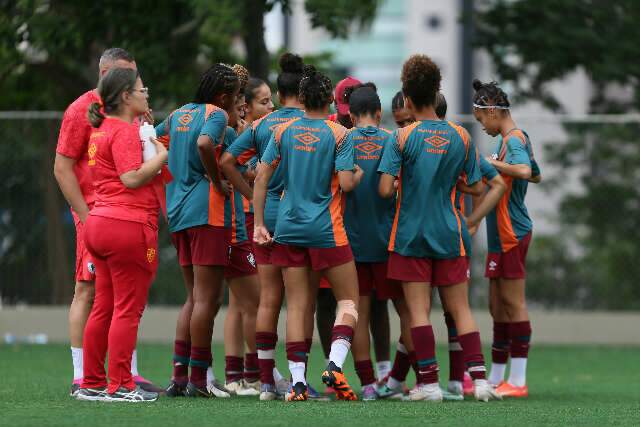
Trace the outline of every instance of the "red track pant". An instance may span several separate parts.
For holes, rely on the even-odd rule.
[[[114,393],[120,386],[132,390],[135,386],[131,374],[131,357],[136,344],[139,323],[145,307],[149,288],[157,268],[157,230],[140,223],[89,215],[85,227],[85,243],[94,260],[96,272],[94,305],[84,331],[83,344],[84,371],[82,387],[91,388],[103,387],[107,385],[105,370],[105,359],[108,352],[109,393]]]

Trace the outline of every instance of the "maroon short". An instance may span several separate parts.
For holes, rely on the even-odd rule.
[[[253,242],[253,253],[255,257],[256,263],[258,265],[271,265],[272,263],[271,258],[273,249],[273,245],[265,246],[258,245],[256,242]]]
[[[376,291],[376,298],[380,300],[403,298],[403,290],[400,282],[387,278],[387,262],[382,263],[356,263],[356,267],[358,276],[359,290],[360,296],[370,296],[374,288]]]
[[[93,263],[92,257],[85,245],[84,229],[84,225],[80,220],[76,213],[72,210],[72,214],[74,221],[76,232],[76,255],[75,278],[75,282],[91,282],[95,281],[95,267]]]
[[[231,228],[219,227],[207,225],[202,225],[189,228],[175,232],[171,234],[172,241],[177,250],[179,263],[183,267],[194,265],[211,266],[225,266],[229,265],[231,233]]]
[[[256,263],[254,255],[252,251],[253,248],[251,243],[247,240],[236,244],[231,244],[229,263],[225,268],[224,274],[225,278],[229,279],[254,275],[256,274]]]
[[[313,271],[320,271],[341,265],[353,260],[353,257],[350,245],[341,246],[330,248],[312,248],[275,243],[273,249],[271,256],[271,260],[274,265],[285,267],[299,267],[310,266]]]
[[[530,232],[520,240],[517,246],[506,252],[500,253],[488,252],[485,273],[485,277],[492,279],[502,278],[507,279],[524,279],[526,276],[526,257],[528,252],[528,248],[533,234]]]
[[[248,241],[252,243],[253,242],[254,228],[254,214],[249,212],[245,212],[245,219],[246,229],[248,237]]]
[[[425,282],[430,284],[434,287],[452,285],[465,282],[469,279],[469,261],[468,257],[460,257],[448,259],[437,259],[410,257],[391,252],[388,263],[388,277],[397,280],[404,282]]]

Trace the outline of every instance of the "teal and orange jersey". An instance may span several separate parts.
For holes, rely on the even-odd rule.
[[[167,212],[170,232],[175,232],[188,228],[207,224],[220,227],[231,227],[231,213],[228,208],[227,197],[219,193],[210,182],[198,152],[197,141],[200,136],[208,136],[216,148],[216,158],[221,155],[228,118],[225,111],[213,105],[189,103],[172,112],[167,118],[156,127],[157,138],[169,147],[168,165],[173,179],[166,187]]]
[[[233,244],[242,242],[248,240],[248,237],[246,229],[246,221],[243,201],[245,200],[241,193],[238,190],[234,189],[227,200],[227,207],[231,212],[231,243]],[[224,151],[237,139],[237,133],[233,128],[227,127],[224,138],[223,149]],[[237,164],[239,170],[242,172],[246,167]]]
[[[439,259],[446,259],[470,255],[470,237],[464,220],[456,207],[456,185],[460,176],[464,174],[467,184],[472,185],[481,179],[478,151],[463,128],[451,122],[426,120],[415,122],[408,126],[395,131],[387,148],[384,152],[378,172],[397,177],[399,182],[395,214],[389,242],[389,250],[404,256]]]
[[[484,157],[480,157],[479,160],[480,170],[483,182],[487,183],[497,176],[498,172]],[[456,207],[461,214],[465,215],[465,193],[457,191],[456,196]],[[464,176],[460,179],[466,179]]]
[[[506,191],[496,207],[487,216],[487,226],[488,250],[493,253],[506,252],[517,246],[519,241],[527,235],[532,229],[533,225],[525,205],[525,199],[528,187],[528,180],[515,178],[501,173],[507,187]],[[528,135],[519,129],[515,129],[504,139],[500,137],[493,157],[508,164],[523,164],[531,167],[533,176],[540,175],[540,169],[534,158],[530,141]]]
[[[352,141],[346,137],[347,129],[326,119],[313,119],[302,117],[288,122],[278,127],[273,135],[261,160],[282,171],[284,192],[280,203],[274,237],[276,242],[289,245],[318,248],[327,248],[344,246],[349,243],[345,229],[342,212],[343,199],[338,176],[338,171],[352,171],[354,167],[354,151]]]
[[[275,128],[284,123],[304,115],[304,111],[298,108],[285,107],[271,113],[253,122],[250,129],[245,130],[227,150],[236,158],[239,164],[244,165],[250,162],[253,157],[257,157],[261,161]],[[274,173],[269,183],[265,208],[265,225],[272,234],[275,230],[275,226],[278,214],[278,208],[282,194],[283,188],[283,176],[282,171],[278,168]]]
[[[243,197],[243,202],[244,210],[245,214],[253,214],[254,212],[253,205],[252,201]],[[257,156],[254,156],[246,165],[246,169],[251,169],[255,171],[257,167],[257,163],[258,161]],[[253,186],[253,184],[250,185]]]
[[[344,213],[344,223],[356,262],[378,263],[387,261],[388,256],[388,246],[394,212],[395,200],[380,197],[378,190],[379,182],[379,176],[377,172],[385,148],[390,142],[391,132],[385,129],[369,126],[362,128],[353,128],[346,137],[347,142],[353,145],[355,154],[354,161],[364,172],[361,182],[354,190],[346,194],[346,203]]]

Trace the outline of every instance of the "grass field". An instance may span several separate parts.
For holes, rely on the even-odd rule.
[[[123,404],[75,401],[67,395],[71,371],[68,347],[61,345],[27,346],[0,346],[0,426],[119,426],[134,425],[139,427],[176,425],[183,426],[217,425],[228,426],[271,426],[275,425],[362,426],[467,425],[640,425],[640,348],[570,347],[533,347],[529,371],[530,396],[528,400],[493,402],[482,404],[472,401],[431,404],[420,402],[306,402],[300,403],[260,402],[255,398],[236,398],[220,400],[190,399],[162,399],[152,404]],[[139,350],[139,363],[142,374],[159,384],[166,384],[170,374],[171,347],[163,345],[143,345]],[[315,348],[311,359],[312,384],[320,386],[319,374],[323,363],[319,349]],[[214,353],[217,378],[222,378],[223,359],[222,348],[217,346]],[[447,378],[446,349],[439,348],[438,356],[441,363],[441,378]],[[349,360],[347,372],[352,384],[358,383]],[[279,348],[279,366],[285,370],[283,351]]]

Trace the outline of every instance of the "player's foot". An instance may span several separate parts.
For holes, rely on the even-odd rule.
[[[107,390],[105,386],[100,388],[80,388],[76,395],[76,400],[91,401],[105,401],[107,396]]]
[[[432,384],[422,384],[416,385],[416,387],[409,392],[409,400],[414,401],[429,401],[440,402],[443,400],[443,396],[442,392],[438,383],[434,383]]]
[[[207,386],[207,390],[216,397],[219,398],[230,398],[231,396],[224,386],[214,379],[213,381],[208,381]]]
[[[287,395],[286,400],[289,401],[304,401],[308,400],[308,395],[307,386],[301,382],[297,382],[292,388],[291,392]]]
[[[494,390],[499,396],[503,397],[512,398],[524,398],[528,397],[528,387],[527,385],[520,387],[514,386],[504,381],[499,387]]]
[[[349,385],[345,376],[340,369],[331,361],[322,375],[322,380],[324,384],[333,388],[337,399],[340,400],[357,400],[357,397]]]
[[[165,390],[162,388],[157,386],[150,381],[139,375],[133,377],[133,380],[135,384],[143,390],[149,392],[159,393],[164,393]]]
[[[441,393],[442,391],[443,400],[446,401],[462,401],[464,400],[464,396],[462,392],[458,392],[457,390],[451,390],[450,386],[448,390],[441,389]]]
[[[380,398],[387,399],[402,399],[404,394],[402,386],[400,386],[397,388],[392,388],[387,385],[389,384],[385,384],[378,388],[377,393]]]
[[[189,382],[186,387],[184,394],[186,397],[199,398],[216,398],[213,394],[209,392],[206,386],[201,388],[197,387],[194,383]]]
[[[177,397],[184,397],[185,395],[186,384],[181,384],[176,381],[177,380],[172,379],[169,384],[165,390],[165,395],[172,398]]]
[[[244,382],[245,388],[249,388],[254,389],[257,393],[256,395],[260,393],[261,385],[260,381],[258,380],[250,382],[251,381],[244,380]]]
[[[271,384],[261,384],[261,390],[259,398],[260,401],[268,401],[277,400],[279,397],[275,385]]]
[[[260,391],[246,385],[245,381],[242,378],[241,380],[229,382],[230,383],[225,383],[225,387],[231,395],[244,396],[258,396],[260,393]]]
[[[390,374],[387,374],[386,376],[378,380],[376,383],[377,388],[380,388],[387,384]]]
[[[365,401],[373,401],[377,400],[378,396],[375,384],[369,384],[371,385],[364,386],[362,390],[362,400]]]
[[[327,396],[331,396],[335,395],[335,391],[332,387],[326,386],[323,392],[323,394]]]
[[[132,402],[136,403],[149,402],[153,402],[157,400],[159,396],[159,393],[153,392],[148,392],[144,390],[139,386],[137,386],[132,391],[124,387],[121,387],[113,393],[107,395],[105,400],[111,402]]]
[[[474,384],[472,379],[469,373],[465,371],[463,379],[463,392],[465,396],[473,396],[474,394]]]
[[[502,400],[502,398],[493,388],[486,379],[474,380],[474,395],[476,400],[479,401],[487,402],[490,400]]]
[[[308,397],[311,400],[327,400],[327,397],[323,395],[314,388],[311,384],[307,383],[307,387]]]
[[[71,386],[70,391],[70,396],[75,398],[80,389],[80,381],[82,380],[75,381],[77,380],[74,380]]]
[[[279,379],[281,380],[276,380],[275,385],[278,395],[283,397],[287,395],[289,391],[291,385],[289,381],[284,378]]]

